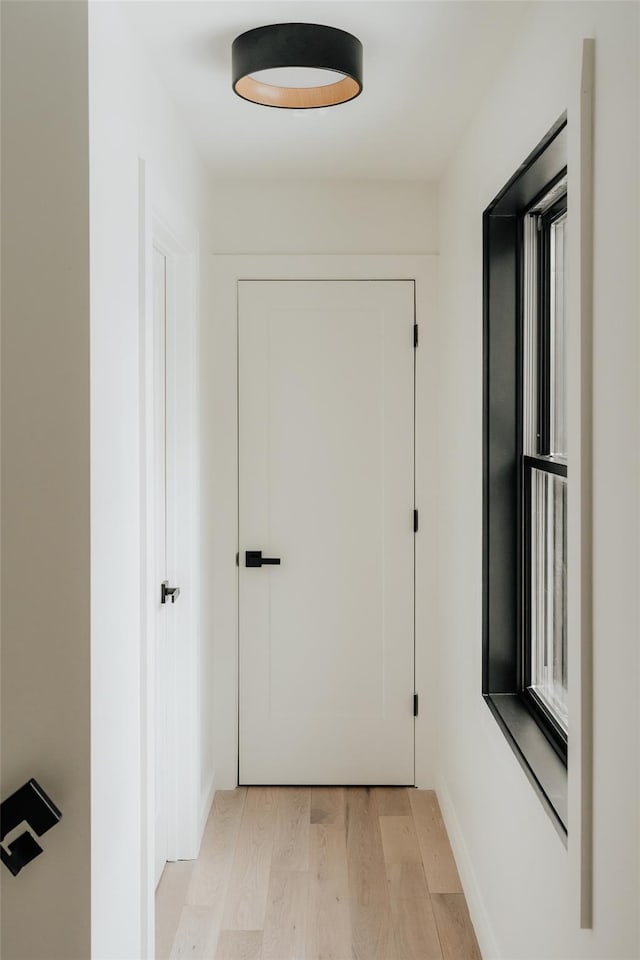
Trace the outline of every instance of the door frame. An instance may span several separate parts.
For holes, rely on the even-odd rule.
[[[167,766],[167,854],[169,860],[197,858],[204,823],[201,809],[200,772],[200,715],[199,546],[196,518],[199,470],[198,377],[198,283],[199,237],[143,159],[139,160],[139,233],[141,480],[141,771],[141,872],[143,957],[155,957],[155,669],[154,618],[160,584],[156,583],[154,529],[155,506],[154,445],[154,345],[156,333],[153,304],[153,247],[159,248],[166,257],[166,375],[165,397],[166,415],[167,555],[168,575],[177,577],[180,587],[180,638],[174,624],[168,622],[169,672],[172,682],[168,707]]]
[[[436,478],[432,463],[436,440],[437,255],[282,255],[230,256],[220,255],[211,257],[206,290],[210,322],[203,326],[201,358],[205,408],[217,412],[204,440],[204,482],[216,492],[203,519],[205,540],[210,544],[204,575],[212,574],[207,616],[210,622],[215,668],[213,686],[216,787],[228,790],[238,785],[238,656],[239,544],[238,521],[238,282],[244,280],[414,280],[419,333],[415,377],[416,404],[415,433],[416,504],[420,517],[420,528],[415,541],[415,582],[426,586],[415,591],[415,656],[416,688],[421,700],[415,727],[415,786],[435,788],[435,725],[437,720],[435,674],[436,647],[434,622],[436,561]]]

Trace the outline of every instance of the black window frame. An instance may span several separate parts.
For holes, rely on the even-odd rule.
[[[538,291],[543,334],[539,356],[538,399],[542,429],[536,456],[523,455],[523,400],[524,218],[534,207],[567,173],[567,117],[564,113],[483,213],[484,321],[483,442],[483,696],[563,839],[567,837],[567,742],[563,731],[538,697],[527,688],[530,677],[530,636],[525,636],[528,622],[527,598],[530,594],[527,543],[530,513],[530,471],[533,466],[566,476],[566,465],[549,456],[549,339],[548,290]],[[539,262],[548,262],[548,230],[567,198],[560,198],[545,212],[539,238]]]
[[[519,695],[566,767],[568,754],[568,737],[544,702],[531,690],[531,657],[533,642],[531,631],[531,538],[531,478],[533,469],[568,479],[568,465],[566,459],[553,454],[551,447],[551,339],[551,227],[567,213],[568,204],[566,189],[543,213],[539,214],[540,222],[537,238],[538,325],[537,404],[537,425],[536,452],[532,454],[524,452],[522,429],[518,436],[518,456],[520,467],[520,552],[522,565],[520,574],[521,610],[520,618],[521,642],[521,674]],[[519,348],[518,354],[520,391],[524,382],[524,350]],[[552,182],[544,186],[545,193],[566,178],[566,166]],[[522,318],[524,311],[523,295],[524,285],[523,271],[520,269],[521,289],[519,309]],[[523,212],[520,229],[521,234],[524,228],[524,218],[527,214]]]

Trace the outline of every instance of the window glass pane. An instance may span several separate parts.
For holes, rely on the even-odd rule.
[[[566,296],[565,292],[567,235],[567,217],[565,213],[561,218],[552,223],[550,229],[550,335],[551,339],[550,348],[551,369],[550,374],[550,442],[552,455],[567,456],[566,433]]]
[[[567,483],[565,478],[533,468],[531,472],[531,688],[551,713],[563,730],[567,733],[567,605],[566,582],[567,534]]]

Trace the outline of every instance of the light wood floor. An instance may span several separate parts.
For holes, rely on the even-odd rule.
[[[435,793],[401,788],[264,788],[217,792],[197,862],[168,863],[157,892],[157,958],[208,958],[212,960],[481,960]]]

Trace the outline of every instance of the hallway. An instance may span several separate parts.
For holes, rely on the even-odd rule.
[[[216,793],[198,861],[168,863],[157,891],[157,959],[204,958],[227,960],[481,960],[435,793],[402,788],[294,788],[252,787]]]

